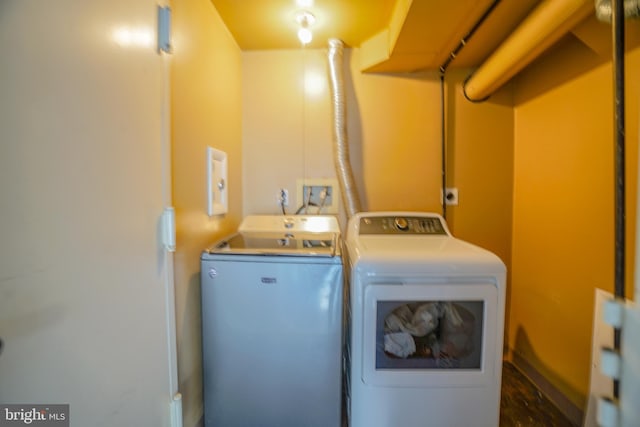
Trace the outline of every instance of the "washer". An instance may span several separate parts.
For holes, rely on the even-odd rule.
[[[350,287],[349,317],[350,335],[345,353],[345,364],[349,373],[345,376],[349,426],[354,427],[387,427],[406,426],[457,427],[463,426],[494,427],[499,426],[499,412],[504,321],[506,267],[499,258],[488,251],[452,237],[442,216],[435,214],[407,212],[358,213],[349,220],[346,239]]]
[[[242,222],[239,232],[203,251],[201,258],[202,315],[205,427],[259,426],[263,427],[304,426],[340,426],[342,382],[341,370],[343,281],[339,227],[335,218],[328,216],[249,216]]]

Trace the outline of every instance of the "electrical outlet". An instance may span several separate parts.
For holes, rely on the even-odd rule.
[[[289,206],[289,194],[288,189],[282,188],[281,188],[277,194],[277,202],[278,206],[285,206],[285,207]]]
[[[456,188],[446,188],[445,191],[445,201],[446,205],[455,206],[457,206],[459,201],[458,196],[458,189]]]

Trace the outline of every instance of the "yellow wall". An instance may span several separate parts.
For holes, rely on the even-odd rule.
[[[484,247],[496,253],[508,267],[510,263],[511,251],[511,232],[513,184],[513,141],[514,119],[512,103],[512,89],[508,86],[500,90],[483,103],[471,103],[463,96],[462,83],[469,74],[470,70],[453,70],[447,73],[447,87],[446,91],[447,107],[447,187],[454,187],[459,189],[459,206],[447,206],[447,219],[456,236]]]
[[[376,211],[393,210],[440,211],[441,154],[440,87],[439,78],[435,73],[396,75],[360,73],[360,49],[353,49],[350,63],[348,109],[349,136],[355,149],[353,166],[363,204],[363,210]]]
[[[171,71],[172,148],[173,199],[176,210],[177,247],[175,255],[176,314],[179,373],[179,388],[183,395],[183,417],[185,426],[195,426],[202,416],[202,381],[199,259],[201,251],[215,240],[229,233],[236,228],[241,217],[242,193],[241,108],[241,61],[240,50],[208,0],[174,1],[172,34],[174,46]],[[206,171],[205,154],[207,144],[228,153],[229,214],[208,218],[206,211]]]
[[[541,373],[579,407],[584,407],[589,384],[592,318],[595,287],[613,292],[614,268],[613,89],[611,65],[576,40],[568,40],[522,73],[515,83],[515,162],[510,340],[514,353]],[[638,130],[638,83],[636,77],[640,71],[640,51],[636,50],[627,55],[627,184],[627,218],[635,218],[635,188]],[[627,235],[627,289],[631,290],[634,224],[629,220]]]
[[[441,170],[441,94],[439,73],[393,74],[369,74],[360,72],[360,49],[344,49],[344,74],[350,156],[359,195],[364,211],[407,210],[440,212]],[[297,178],[335,177],[332,153],[332,114],[327,77],[327,49],[316,50],[262,51],[243,52],[243,134],[244,214],[279,213],[276,197],[279,188],[293,188]],[[508,264],[510,256],[513,165],[513,111],[510,88],[501,91],[488,102],[477,104],[468,103],[462,95],[461,83],[469,72],[457,72],[446,78],[448,153],[448,182],[459,189],[460,205],[448,209],[449,224],[456,236],[494,251]],[[312,73],[324,82],[320,94],[303,96],[301,80],[302,73]],[[292,200],[293,206],[299,206],[301,201]]]

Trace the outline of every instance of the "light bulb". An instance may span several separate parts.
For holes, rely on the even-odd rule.
[[[305,27],[299,29],[297,34],[300,41],[303,45],[305,45],[312,41],[312,34],[311,30]]]
[[[296,3],[299,8],[306,9],[310,8],[313,6],[314,0],[296,0]]]
[[[300,42],[304,45],[308,44],[312,39],[312,33],[310,27],[314,24],[315,20],[315,16],[311,13],[304,10],[300,10],[296,15],[296,20],[299,25],[298,36]]]
[[[315,15],[310,12],[305,10],[301,10],[296,13],[296,17],[295,18],[298,24],[302,27],[307,28],[311,26],[315,23]]]

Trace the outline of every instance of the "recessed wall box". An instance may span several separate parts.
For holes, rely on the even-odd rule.
[[[227,154],[220,150],[215,149],[211,147],[207,147],[207,212],[209,216],[224,214],[228,212],[228,194],[227,171]]]
[[[337,179],[333,178],[320,178],[318,179],[298,179],[296,187],[296,203],[299,210],[302,210],[298,213],[317,215],[315,214],[337,214],[339,210],[340,193],[338,185]]]

